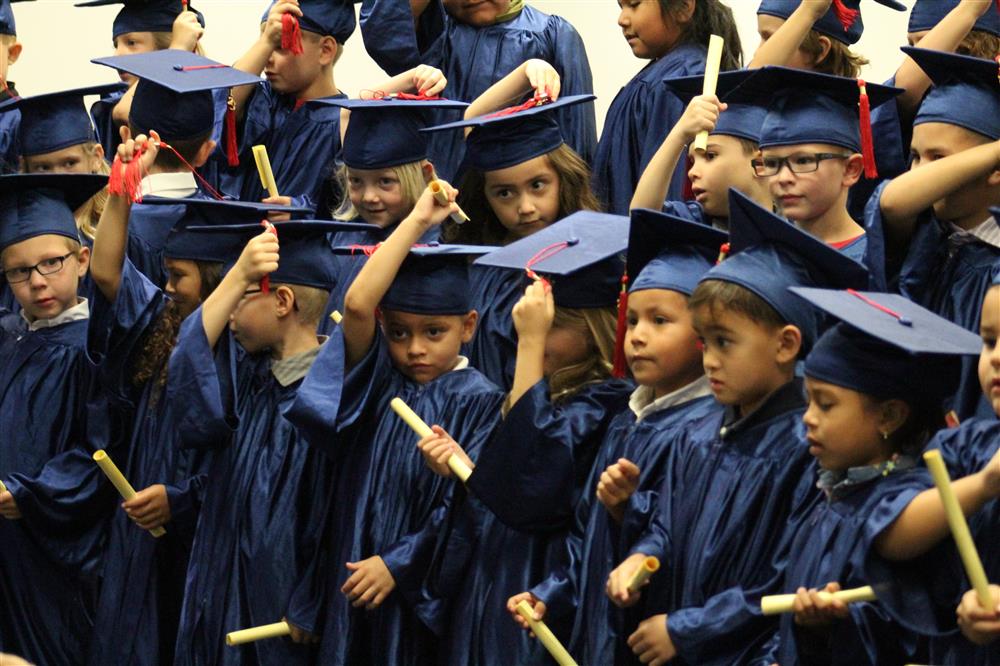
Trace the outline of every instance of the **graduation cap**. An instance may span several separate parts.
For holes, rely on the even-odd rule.
[[[96,140],[91,118],[84,104],[84,97],[88,95],[104,95],[127,88],[124,84],[117,83],[93,86],[27,97],[13,98],[0,103],[0,113],[16,109],[22,110],[19,132],[20,156],[32,156],[44,154]]]
[[[715,128],[710,134],[732,136],[759,143],[761,130],[766,113],[766,109],[762,105],[732,102],[727,104],[729,108],[721,112]],[[702,94],[704,77],[699,75],[664,79],[664,83],[686,102]],[[744,83],[756,70],[733,70],[719,73],[717,85],[717,96],[723,101],[727,101],[727,95]]]
[[[205,27],[205,17],[183,0],[90,0],[86,2],[75,3],[76,7],[93,7],[115,5],[124,5],[113,22],[113,38],[117,38],[121,35],[136,32],[172,32],[174,22],[182,11],[189,10],[195,13],[201,26]]]
[[[292,16],[298,23],[300,29],[326,36],[333,36],[339,44],[344,44],[354,31],[356,26],[356,20],[353,0],[299,0],[299,6],[303,13],[301,18]],[[274,0],[263,14],[261,22],[265,22],[271,9],[279,0]]]
[[[551,152],[564,143],[564,138],[552,113],[563,108],[597,99],[593,94],[563,96],[554,102],[547,102],[538,97],[520,105],[489,114],[428,128],[422,131],[430,132],[470,127],[474,129],[466,138],[464,167],[487,171],[503,169]]]
[[[13,174],[0,177],[0,250],[29,238],[49,234],[60,235],[79,242],[74,211],[104,187],[108,181],[107,176],[84,174]]]
[[[833,4],[824,16],[814,23],[812,29],[831,38],[848,45],[856,43],[860,39],[864,29],[860,8],[861,4],[860,0],[834,0]],[[801,3],[801,0],[762,0],[756,13],[775,16],[787,20]],[[894,0],[874,0],[879,4],[897,11],[906,11],[906,6]]]
[[[914,125],[936,122],[959,126],[994,140],[1000,139],[1000,90],[1000,66],[996,61],[913,47],[904,47],[901,49],[916,62],[932,81],[934,85],[927,93],[917,113]]]
[[[715,264],[728,239],[728,235],[707,225],[691,222],[675,216],[648,209],[632,209],[631,222],[628,238],[627,268],[630,275],[629,293],[649,289],[660,289],[676,291],[691,296],[700,280]]]
[[[11,4],[17,2],[30,1],[28,0],[0,0],[0,34],[9,35],[16,35],[16,26],[13,12]]]
[[[807,376],[883,399],[898,398],[917,405],[937,405],[957,388],[962,355],[977,355],[983,346],[979,336],[941,317],[900,295],[883,293],[793,287],[790,291],[810,304],[842,321],[821,336],[805,363],[805,372]]]
[[[734,283],[751,291],[775,309],[784,320],[800,329],[803,340],[803,350],[807,351],[818,335],[820,318],[810,306],[787,290],[794,286],[821,286],[837,288],[866,288],[869,279],[867,270],[864,266],[764,208],[733,188],[729,189],[730,219],[730,244],[733,254],[705,274],[701,280],[719,280]]]
[[[949,13],[959,4],[959,0],[916,0],[910,12],[908,27],[907,31],[911,33],[927,31],[933,28]],[[992,5],[984,14],[977,19],[972,29],[986,32],[1000,37],[1000,10]]]
[[[427,157],[427,136],[421,132],[428,122],[428,112],[437,109],[464,109],[469,105],[461,101],[408,99],[399,95],[370,100],[327,98],[315,100],[309,103],[337,106],[351,111],[342,149],[342,160],[349,167],[357,169],[380,169],[420,161]]]

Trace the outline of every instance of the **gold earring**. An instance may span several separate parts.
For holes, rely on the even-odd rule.
[[[890,433],[886,432],[882,432],[880,433],[883,440],[883,441],[887,441],[890,435]]]

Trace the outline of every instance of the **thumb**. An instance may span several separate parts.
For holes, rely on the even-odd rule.
[[[355,571],[359,569],[360,567],[360,563],[358,562],[346,562],[345,565],[347,569],[351,571]]]
[[[640,473],[640,468],[632,462],[624,458],[619,458],[618,464],[622,472],[626,475],[633,478],[638,477]]]

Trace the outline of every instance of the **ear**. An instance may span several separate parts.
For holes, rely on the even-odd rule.
[[[214,140],[208,139],[201,146],[195,156],[192,165],[197,168],[203,166],[207,161],[216,148],[217,144]]]
[[[78,254],[78,275],[81,279],[85,275],[89,267],[90,253],[90,249],[87,247],[82,247]]]
[[[95,143],[93,147],[91,158],[93,164],[99,164],[104,161],[105,153],[103,146],[99,143]]]
[[[468,343],[471,341],[474,335],[478,321],[478,312],[474,310],[470,310],[464,317],[462,323],[462,340],[463,344]]]
[[[20,42],[16,42],[8,47],[8,56],[7,54],[8,65],[13,65],[19,58],[23,50],[23,46]]]
[[[696,6],[696,0],[684,0],[684,5],[673,15],[679,25],[686,25],[692,22]]]
[[[911,411],[909,405],[902,400],[892,399],[880,403],[879,408],[879,419],[878,430],[885,436],[891,435],[904,425],[909,417]]]
[[[987,177],[987,184],[992,187],[1000,186],[1000,168],[995,170],[991,171]]]
[[[842,183],[843,187],[850,187],[857,183],[860,179],[864,169],[864,157],[860,154],[856,153],[851,155],[848,159],[844,161],[845,171]]]
[[[274,288],[275,298],[275,315],[279,318],[283,318],[294,312],[296,305],[294,292],[291,287],[285,285],[281,285]]]
[[[776,340],[778,344],[776,358],[777,363],[781,365],[792,364],[798,359],[802,346],[802,335],[800,330],[795,326],[789,324],[781,328],[777,333]]]
[[[818,40],[820,44],[820,51],[813,63],[814,67],[823,62],[829,55],[832,48],[832,41],[827,35],[819,35]]]
[[[332,65],[337,59],[342,47],[332,36],[323,36],[320,40],[320,59],[319,61],[322,66]]]

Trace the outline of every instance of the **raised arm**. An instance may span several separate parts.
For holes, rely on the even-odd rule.
[[[398,75],[392,77],[374,88],[379,94],[389,95],[404,92],[417,92],[430,97],[441,95],[447,84],[447,80],[442,71],[429,65],[420,65]],[[341,108],[340,121],[341,141],[343,144],[350,116],[350,110]]]
[[[512,388],[508,397],[507,407],[512,407],[529,389],[540,381],[544,375],[544,360],[546,339],[554,317],[555,307],[550,285],[540,282],[535,282],[527,287],[525,294],[513,307],[512,316],[518,337],[516,364]]]
[[[259,75],[263,72],[272,53],[281,48],[282,24],[282,16],[287,12],[299,18],[303,15],[297,0],[285,0],[276,4],[270,9],[267,19],[262,25],[260,35],[254,43],[232,66],[236,69],[255,75]],[[245,111],[246,105],[256,86],[239,86],[231,90],[236,109],[237,118],[242,118]]]
[[[825,15],[832,5],[832,0],[803,0],[784,23],[771,35],[762,41],[746,69],[753,69],[771,65],[780,66],[787,66],[816,22]]]
[[[539,59],[531,59],[523,63],[490,87],[472,102],[465,112],[465,118],[470,118],[486,114],[520,102],[529,92],[548,95],[553,102],[558,99],[561,88],[561,81],[558,73],[549,63]],[[467,128],[466,134],[472,130]]]

